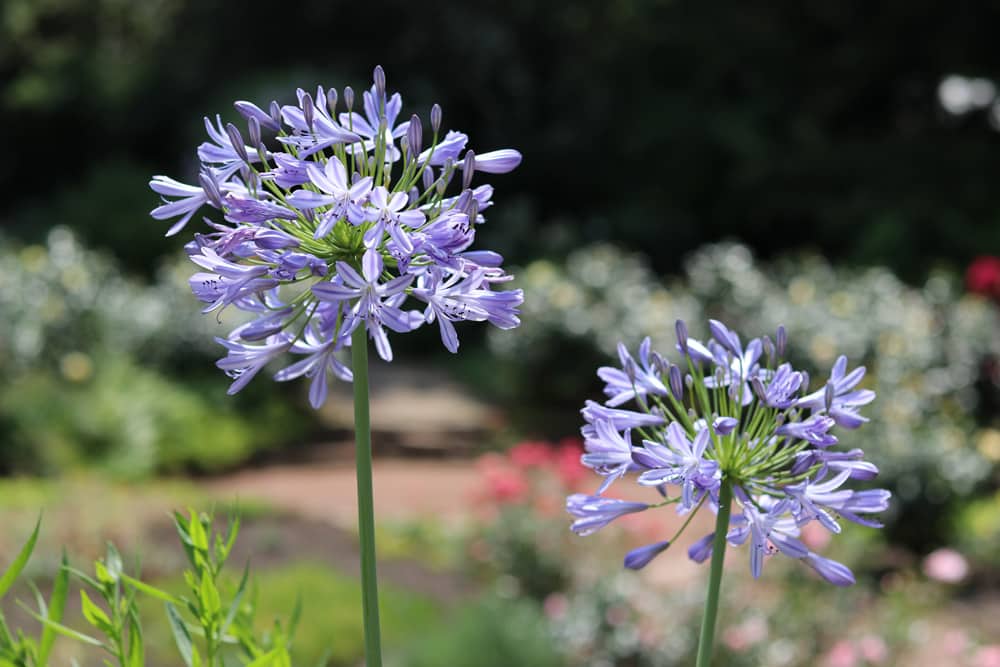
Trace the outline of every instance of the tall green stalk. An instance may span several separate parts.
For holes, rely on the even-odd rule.
[[[352,333],[352,367],[353,377],[358,508],[361,561],[361,575],[366,667],[382,667],[378,602],[375,545],[372,471],[371,431],[369,407],[368,368],[367,352],[368,344],[366,328],[362,322]]]
[[[723,481],[719,493],[719,511],[717,517],[713,544],[708,593],[702,621],[697,657],[696,667],[709,667],[714,646],[714,640],[722,574],[726,548],[726,537],[728,532],[732,497],[729,481]]]

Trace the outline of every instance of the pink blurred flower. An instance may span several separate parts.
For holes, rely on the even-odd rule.
[[[973,667],[1000,667],[1000,644],[989,645],[984,646],[977,650],[973,658]]]
[[[968,636],[963,630],[950,630],[944,635],[943,642],[943,646],[944,650],[948,655],[955,656],[961,655],[965,651],[968,646]]]
[[[957,583],[961,581],[967,576],[969,568],[968,562],[963,555],[953,549],[947,548],[941,548],[932,552],[924,559],[922,567],[924,574],[931,579],[945,583]]]
[[[727,628],[723,634],[723,641],[730,649],[736,652],[742,652],[767,638],[767,625],[765,620],[758,616],[754,616],[737,625]]]
[[[801,528],[801,539],[812,551],[822,551],[827,544],[831,541],[831,533],[818,522],[810,522]]]
[[[546,597],[543,603],[543,608],[546,616],[552,619],[558,619],[563,617],[569,609],[569,601],[565,594],[557,592],[551,594]]]
[[[867,635],[859,641],[858,646],[860,653],[864,660],[871,664],[878,665],[885,664],[888,659],[889,655],[888,647],[886,643],[881,637],[874,635]]]
[[[856,667],[858,664],[858,656],[855,648],[852,643],[846,640],[840,640],[833,645],[822,658],[821,664],[825,667]]]

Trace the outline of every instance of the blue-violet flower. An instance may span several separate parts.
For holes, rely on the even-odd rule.
[[[567,510],[577,519],[570,528],[580,535],[590,534],[623,515],[674,503],[679,514],[692,514],[706,505],[718,515],[721,488],[726,484],[735,500],[726,540],[731,546],[749,545],[751,575],[759,577],[766,557],[779,553],[804,562],[830,583],[841,586],[854,584],[854,576],[846,566],[813,553],[800,537],[803,526],[815,520],[832,534],[841,532],[840,518],[872,528],[882,526],[873,516],[888,509],[891,493],[882,489],[855,490],[846,485],[851,480],[869,481],[877,475],[877,466],[863,459],[862,450],[838,451],[834,428],[856,429],[869,420],[858,411],[876,398],[873,391],[857,388],[866,373],[863,366],[848,372],[846,356],[837,358],[826,384],[810,393],[808,375],[784,361],[788,334],[780,327],[774,343],[766,337],[743,344],[739,336],[717,320],[709,323],[711,339],[704,343],[689,336],[686,324],[677,322],[679,362],[675,365],[651,349],[648,337],[639,347],[637,360],[620,344],[620,368],[605,367],[598,370],[607,398],[603,405],[589,400],[583,409],[584,464],[605,478],[595,496],[575,495],[567,498]],[[602,496],[612,483],[632,473],[640,486],[655,487],[662,498],[651,504],[628,502]],[[634,550],[625,557],[625,567],[639,570],[678,539],[691,517],[675,536]],[[711,557],[714,533],[697,540],[687,551],[691,559],[700,563]]]
[[[495,285],[512,279],[501,267],[502,257],[488,250],[469,250],[485,210],[492,205],[492,186],[471,184],[475,172],[498,175],[515,169],[521,161],[520,153],[509,148],[477,154],[466,148],[468,137],[459,131],[441,132],[441,109],[435,104],[430,112],[431,139],[425,148],[423,125],[417,115],[401,119],[402,99],[399,93],[386,94],[382,67],[375,68],[374,85],[360,96],[361,109],[356,112],[354,90],[297,90],[297,104],[282,106],[273,101],[264,109],[244,100],[234,105],[248,123],[245,132],[218,117],[204,120],[209,139],[196,149],[201,164],[196,186],[155,175],[149,185],[163,200],[150,214],[158,220],[175,220],[166,234],[177,234],[205,206],[215,209],[227,224],[204,219],[210,229],[185,245],[190,259],[202,269],[191,277],[189,286],[208,312],[234,306],[252,318],[219,341],[228,353],[216,364],[234,379],[228,392],[235,393],[267,365],[289,354],[299,358],[275,373],[279,382],[305,376],[311,380],[310,403],[317,408],[327,399],[327,374],[351,382],[351,371],[338,359],[357,328],[363,326],[382,359],[393,359],[387,330],[403,333],[436,321],[445,347],[455,353],[459,345],[455,321],[486,321],[504,330],[518,326],[522,290],[494,290]],[[849,412],[857,401],[841,395],[837,408]],[[338,112],[338,97],[347,108]]]

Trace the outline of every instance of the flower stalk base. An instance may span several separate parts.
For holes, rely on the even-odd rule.
[[[726,538],[729,528],[731,505],[731,489],[728,482],[724,482],[720,487],[719,496],[719,510],[717,516],[710,570],[709,585],[700,634],[696,667],[709,667],[714,646],[714,639],[720,592],[722,574],[726,548]]]
[[[371,436],[369,406],[367,342],[366,327],[358,326],[352,334],[352,368],[353,372],[356,460],[362,595],[366,665],[370,667],[382,667],[378,602],[373,497]]]

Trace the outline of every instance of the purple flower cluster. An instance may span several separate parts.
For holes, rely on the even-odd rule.
[[[815,520],[832,534],[841,532],[840,519],[872,527],[881,526],[872,516],[887,509],[891,493],[882,489],[849,489],[848,482],[873,480],[879,471],[858,449],[839,450],[836,429],[854,430],[868,421],[859,410],[875,399],[875,393],[859,386],[865,374],[864,366],[848,371],[846,356],[837,359],[825,384],[810,393],[808,375],[784,360],[787,344],[786,331],[780,327],[774,340],[766,337],[743,343],[737,334],[714,319],[710,324],[711,338],[706,344],[689,336],[684,322],[677,322],[679,364],[673,364],[651,348],[648,337],[639,347],[636,359],[623,345],[619,346],[620,367],[602,367],[597,373],[605,383],[606,403],[588,402],[583,410],[585,450],[581,462],[605,478],[595,496],[576,494],[567,498],[567,511],[576,518],[571,528],[580,535],[589,534],[624,515],[674,503],[679,514],[691,514],[705,505],[718,514],[721,488],[727,485],[736,503],[726,538],[730,545],[750,544],[750,571],[755,578],[761,573],[765,556],[780,553],[803,561],[835,586],[855,583],[849,568],[812,552],[800,538],[803,526]],[[602,496],[611,483],[633,472],[639,485],[656,488],[661,500],[651,504],[622,501]],[[670,539],[635,549],[624,558],[626,567],[640,569],[677,539],[681,531]],[[711,556],[714,533],[692,544],[688,557],[700,563]],[[632,402],[636,410],[619,407]]]
[[[203,206],[219,211],[225,223],[204,219],[210,229],[186,244],[187,255],[202,270],[190,277],[190,287],[208,312],[234,306],[253,318],[219,341],[229,353],[216,364],[234,379],[229,393],[237,392],[268,363],[288,353],[299,358],[274,375],[279,382],[303,376],[311,378],[310,401],[317,409],[326,399],[328,374],[349,382],[352,372],[337,359],[356,329],[363,326],[384,361],[393,359],[387,330],[403,333],[436,321],[445,347],[455,353],[459,345],[454,322],[485,321],[504,329],[517,327],[522,290],[496,290],[495,286],[512,278],[502,270],[502,257],[494,252],[470,249],[485,210],[492,205],[492,186],[472,184],[476,172],[496,174],[512,171],[521,162],[521,153],[508,149],[476,154],[461,131],[441,132],[442,114],[437,104],[430,111],[431,140],[425,149],[424,126],[416,115],[402,121],[400,93],[387,94],[383,69],[375,68],[374,85],[357,99],[352,88],[297,92],[297,103],[283,106],[273,101],[265,109],[244,100],[234,104],[246,121],[245,128],[205,119],[208,138],[197,150],[201,165],[197,186],[155,175],[149,185],[164,201],[150,213],[156,219],[175,221],[166,234],[177,234]]]

